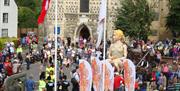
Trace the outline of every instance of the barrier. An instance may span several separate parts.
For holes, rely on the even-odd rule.
[[[27,74],[25,73],[18,73],[20,74],[16,74],[11,76],[7,78],[4,84],[4,91],[25,91],[25,82]]]
[[[175,83],[175,91],[179,91],[180,89],[180,83]]]

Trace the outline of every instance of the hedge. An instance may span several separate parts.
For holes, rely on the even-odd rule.
[[[19,46],[18,45],[18,39],[13,37],[11,38],[0,38],[0,51],[5,47],[5,43],[8,42],[14,42],[15,47]]]
[[[179,44],[180,42],[180,38],[177,38],[176,40]]]

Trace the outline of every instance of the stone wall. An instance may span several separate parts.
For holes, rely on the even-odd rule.
[[[89,12],[85,13],[80,12],[80,0],[58,0],[58,24],[61,28],[61,35],[59,36],[67,37],[71,37],[73,40],[75,36],[76,38],[77,36],[77,30],[80,26],[80,25],[84,23],[89,28],[92,35],[92,37],[96,38],[97,36],[97,26],[99,10],[100,0],[89,0]],[[157,34],[152,35],[157,37],[156,38],[160,39],[162,38],[161,36],[165,37],[164,36],[165,33],[168,36],[172,36],[170,35],[172,34],[167,34],[166,30],[165,26],[166,17],[168,13],[168,0],[147,0],[152,7],[157,13],[157,20],[154,21],[153,20],[151,29]],[[106,25],[107,31],[107,38],[110,39],[112,38],[113,30],[115,29],[114,22],[116,19],[117,12],[118,7],[121,7],[121,0],[108,0],[107,9],[107,27]],[[48,29],[46,30],[52,30],[54,26],[55,22],[54,14],[55,10],[55,2],[53,1],[51,1],[47,16],[47,22],[52,22],[45,25],[47,26],[51,26],[52,27],[47,27]]]

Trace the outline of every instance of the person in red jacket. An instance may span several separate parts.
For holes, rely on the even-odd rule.
[[[139,89],[139,84],[138,79],[136,79],[135,84],[135,91],[138,91]]]
[[[122,85],[123,87],[124,84],[124,80],[122,75],[118,75],[120,74],[117,72],[115,72],[114,81],[114,91],[120,91]]]
[[[10,76],[13,74],[12,67],[12,65],[9,59],[9,57],[7,57],[5,62],[4,63],[4,68],[7,72],[7,75]]]

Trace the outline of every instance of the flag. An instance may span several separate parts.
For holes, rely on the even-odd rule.
[[[42,5],[41,13],[40,14],[38,18],[38,25],[44,22],[45,17],[48,9],[49,7],[50,0],[43,0]]]
[[[106,16],[107,8],[106,10],[107,4],[107,0],[101,0],[101,3],[99,13],[98,22],[97,31],[98,37],[96,45],[96,48],[98,48],[101,43],[101,42],[103,35],[104,26],[107,26],[105,24]]]
[[[92,57],[91,62],[92,72],[93,78],[92,76],[93,81],[93,85],[94,91],[102,91],[102,79],[103,81],[102,76],[102,63],[99,59],[99,55],[98,57]]]
[[[134,63],[130,60],[128,59],[124,59],[124,64],[123,62],[124,68],[124,76],[125,80],[124,78],[125,87],[125,91],[134,91],[135,85],[136,72]]]
[[[79,61],[79,70],[80,82],[79,87],[80,85],[80,91],[91,91],[92,83],[92,71],[91,66],[86,60],[82,59],[80,60]]]
[[[104,63],[105,67],[105,71],[104,84],[104,90],[107,91],[115,91],[113,90],[114,84],[114,69],[110,63],[109,64],[109,59],[106,59],[105,63],[104,61],[105,65]]]

